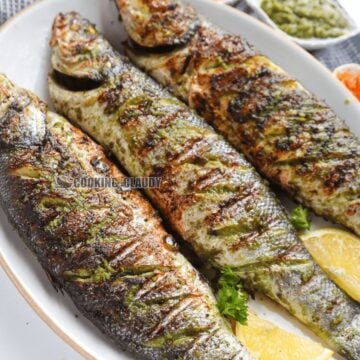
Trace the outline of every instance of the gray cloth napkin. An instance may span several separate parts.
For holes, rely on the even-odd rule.
[[[338,66],[347,63],[360,63],[360,34],[354,37],[337,45],[325,49],[314,51],[311,53],[328,67],[332,70]],[[0,25],[23,8],[35,0],[0,0]],[[239,9],[253,15],[251,10],[242,2],[236,7]]]
[[[9,18],[14,15],[29,4],[35,1],[33,0],[0,0],[0,25],[4,22]]]

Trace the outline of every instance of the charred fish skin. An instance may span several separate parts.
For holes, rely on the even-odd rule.
[[[119,345],[143,358],[152,359],[250,359],[249,354],[236,339],[216,308],[215,301],[210,289],[202,280],[197,272],[179,252],[171,237],[163,228],[154,210],[137,191],[122,191],[116,188],[80,188],[72,186],[74,180],[86,177],[104,177],[113,179],[120,183],[125,177],[106,157],[102,148],[96,144],[86,135],[71,125],[63,118],[47,110],[47,106],[31,93],[16,86],[0,74],[0,201],[9,219],[55,283],[56,287],[64,290],[83,314]]]
[[[230,266],[249,287],[262,292],[279,303],[323,338],[331,345],[350,359],[360,359],[360,307],[325,276],[313,261],[290,224],[284,210],[249,163],[204,121],[160,86],[133,66],[123,57],[117,54],[89,22],[74,13],[56,17],[53,29],[52,45],[52,62],[54,73],[49,78],[49,91],[55,107],[116,155],[119,161],[132,176],[162,176],[160,188],[146,190],[148,194],[176,231],[192,246],[203,260],[220,269]],[[112,65],[98,87],[91,89],[71,86],[87,79],[78,76],[78,68],[84,74],[101,73],[103,67],[99,59]],[[99,43],[106,51],[99,50]]]
[[[351,229],[360,236],[360,141],[328,106],[304,88],[299,83],[257,50],[241,37],[223,31],[202,18],[193,36],[183,47],[174,47],[165,53],[157,54],[145,44],[140,42],[141,50],[129,47],[128,54],[134,62],[193,108],[221,133],[230,143],[244,154],[263,176],[286,191],[299,202],[310,208],[317,214]],[[133,42],[139,41],[128,25],[131,21],[134,28],[140,25],[136,16],[139,11],[161,22],[161,13],[154,10],[158,0],[135,1],[131,0],[116,0],[124,21],[124,24]],[[170,6],[173,0],[167,0],[160,3]],[[161,26],[161,31],[166,33],[166,27]],[[146,3],[147,7],[138,5]]]

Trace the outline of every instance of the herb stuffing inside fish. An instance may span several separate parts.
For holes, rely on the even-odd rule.
[[[360,359],[360,307],[327,278],[309,255],[289,221],[285,211],[250,164],[207,124],[186,106],[119,55],[88,21],[73,12],[56,18],[51,42],[53,74],[49,78],[50,95],[57,110],[66,115],[114,153],[122,164],[132,176],[160,176],[162,180],[159,188],[146,190],[148,194],[170,224],[194,249],[204,262],[221,270],[229,269],[251,289],[262,292],[283,306],[336,349],[350,359]]]
[[[72,126],[63,118],[47,110],[47,106],[33,94],[14,85],[4,76],[0,74],[0,201],[9,219],[38,259],[57,287],[66,291],[80,311],[102,331],[122,347],[146,359],[229,359],[247,360],[251,357],[237,340],[216,308],[215,300],[209,288],[200,278],[198,273],[180,253],[173,239],[163,228],[157,215],[147,201],[137,191],[124,191],[119,188],[83,188],[75,185],[75,180],[94,178],[105,178],[121,184],[125,177],[105,156],[102,148],[94,143],[88,136]]]
[[[133,61],[162,84],[169,88],[225,136],[228,141],[245,155],[261,174],[284,190],[299,202],[313,210],[316,214],[343,225],[360,235],[360,139],[350,132],[348,127],[326,104],[304,88],[299,82],[285,72],[241,37],[224,31],[201,17],[194,15],[195,9],[180,0],[116,0],[124,23],[132,42],[127,51]],[[161,40],[157,43],[139,35],[151,26],[153,39],[159,39],[171,29],[168,18],[175,19],[177,24],[182,25],[182,33],[186,33],[196,26],[186,44],[180,46],[175,42],[181,38],[172,32],[172,43],[164,50]],[[192,23],[186,23],[180,19],[185,11],[192,14]]]

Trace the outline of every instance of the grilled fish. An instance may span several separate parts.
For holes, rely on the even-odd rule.
[[[203,120],[168,92],[136,68],[124,57],[118,54],[87,20],[74,13],[56,17],[51,43],[53,72],[49,79],[50,94],[55,107],[116,155],[120,162],[132,176],[158,176],[162,178],[160,188],[147,189],[147,193],[174,229],[189,243],[204,262],[221,270],[230,267],[250,289],[262,292],[279,303],[350,359],[360,359],[360,307],[329,280],[314,262],[299,239],[284,210],[251,165]]]
[[[74,183],[75,179],[105,178],[121,185],[125,177],[105,156],[103,149],[92,141],[88,136],[72,126],[63,118],[47,110],[47,106],[30,92],[17,87],[5,77],[0,74],[0,201],[10,220],[34,253],[57,287],[66,291],[80,311],[101,330],[121,346],[147,359],[250,359],[249,354],[236,339],[216,308],[215,300],[209,288],[189,262],[181,255],[171,235],[164,230],[154,210],[139,192],[132,191],[122,191],[120,187],[102,188],[81,188]]]
[[[328,106],[304,88],[295,80],[241,37],[223,31],[207,21],[194,16],[192,24],[186,24],[178,18],[187,5],[178,0],[136,0],[116,0],[130,38],[138,45],[128,48],[128,53],[134,62],[161,83],[170,87],[174,94],[186,102],[210,123],[236,148],[241,151],[263,176],[284,190],[296,200],[314,211],[318,215],[348,227],[360,236],[360,141]],[[198,24],[192,36],[184,46],[175,47],[176,34],[172,43],[160,54],[156,53],[157,47],[145,37],[139,40],[140,31],[150,26],[159,33],[152,33],[152,38],[160,38],[162,34],[168,34],[168,22],[163,22],[164,17],[175,19],[184,32]]]

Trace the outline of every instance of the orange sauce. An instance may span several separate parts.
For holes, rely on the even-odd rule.
[[[360,100],[360,72],[355,72],[355,73],[350,70],[345,70],[343,71],[338,73],[337,76],[340,81],[353,93],[358,100]]]

